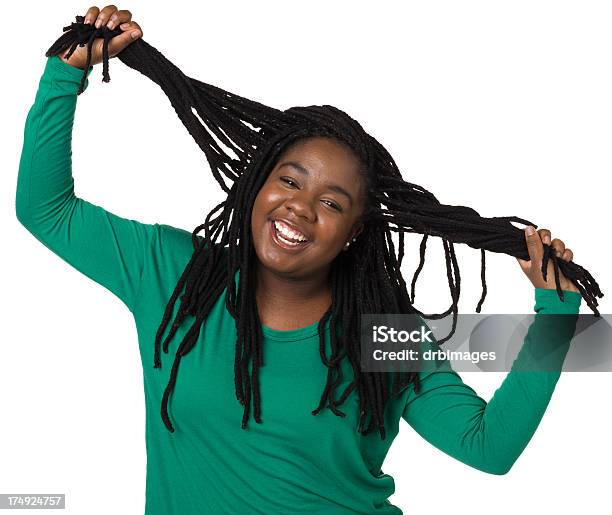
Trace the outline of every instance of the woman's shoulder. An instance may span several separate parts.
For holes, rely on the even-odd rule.
[[[170,249],[180,254],[192,254],[194,250],[193,232],[187,230],[166,224],[156,224],[158,228],[158,235],[160,247],[167,250]],[[201,235],[196,233],[195,237],[198,244],[205,238]],[[217,249],[220,245],[213,242],[213,244]]]

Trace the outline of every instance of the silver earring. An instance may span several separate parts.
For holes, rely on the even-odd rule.
[[[347,250],[349,247],[351,243],[351,242],[355,242],[356,240],[356,238],[353,238],[351,241],[346,243],[344,247],[344,250]]]

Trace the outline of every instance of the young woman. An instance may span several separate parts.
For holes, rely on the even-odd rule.
[[[403,419],[425,439],[453,458],[491,474],[506,474],[529,442],[545,411],[561,372],[526,374],[514,370],[535,359],[534,348],[557,348],[559,370],[575,330],[575,316],[553,326],[538,316],[549,313],[578,314],[582,295],[562,273],[556,285],[552,260],[545,280],[540,269],[549,245],[564,262],[571,263],[573,252],[547,229],[525,228],[524,239],[529,259],[516,258],[534,287],[536,316],[514,365],[488,404],[451,369],[400,376],[392,386],[385,375],[359,371],[359,350],[355,327],[359,313],[415,313],[394,255],[383,252],[391,237],[389,227],[374,217],[374,197],[386,187],[355,144],[326,127],[301,132],[258,162],[261,174],[246,174],[236,181],[224,206],[234,208],[231,224],[226,210],[216,225],[207,218],[206,230],[224,228],[224,245],[215,245],[209,233],[204,239],[193,233],[163,224],[146,224],[120,217],[75,196],[71,168],[71,133],[82,73],[103,60],[102,38],[93,42],[90,62],[85,47],[48,58],[35,101],[27,117],[15,204],[20,222],[40,241],[68,263],[115,294],[134,315],[145,377],[147,465],[146,514],[315,514],[402,513],[387,500],[394,491],[394,480],[380,468]],[[109,55],[114,57],[142,37],[142,30],[126,9],[90,7],[83,23],[122,31],[109,41]],[[434,197],[420,189],[416,197],[423,207]],[[248,424],[252,396],[256,424]],[[436,235],[422,222],[419,232]],[[312,110],[324,124],[323,111]],[[451,245],[447,254],[454,261]]]

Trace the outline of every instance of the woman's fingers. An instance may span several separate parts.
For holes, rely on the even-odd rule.
[[[552,246],[557,257],[561,257],[565,260],[565,245],[563,241],[557,238],[556,238],[551,241],[551,231],[547,229],[539,229],[538,232],[539,235],[543,244],[547,244]],[[570,261],[573,255],[570,250]]]
[[[138,31],[142,34],[142,29],[138,23],[134,21],[129,21],[120,24],[119,27],[122,31],[127,32],[129,33],[134,31]]]
[[[553,239],[551,244],[553,248],[555,251],[557,257],[561,257],[562,255],[565,250],[565,245],[563,241],[557,238]]]
[[[549,244],[557,257],[567,262],[573,261],[573,253],[570,249],[565,247],[565,243],[557,237],[551,241],[551,232],[547,229],[540,229],[536,231],[532,226],[527,226],[524,231],[530,259],[526,260],[516,258],[521,268],[536,288],[542,288],[551,289],[556,288],[555,280],[553,276],[554,269],[553,264],[549,262],[547,268],[548,273],[546,281],[544,281],[541,270],[543,255],[544,244]],[[559,276],[561,287],[564,290],[579,292],[576,286],[570,281],[560,271]]]
[[[118,10],[111,15],[108,22],[106,23],[107,28],[111,30],[123,23],[130,22],[132,15],[129,10]]]
[[[546,244],[550,245],[551,241],[551,234],[550,230],[546,229],[539,229],[538,232],[543,243]]]
[[[123,23],[120,26],[123,33],[109,40],[109,55],[114,56],[119,53],[131,43],[142,36],[143,32],[138,23],[132,21]]]
[[[84,23],[93,24],[97,18],[99,14],[100,10],[97,6],[91,6],[87,11],[84,17]]]
[[[542,259],[543,253],[543,245],[541,240],[540,235],[533,226],[528,226],[525,230],[525,234],[526,242],[531,263],[540,263]]]
[[[95,24],[95,28],[99,28],[105,25],[109,20],[111,16],[118,8],[114,5],[108,5],[101,10],[97,17]]]

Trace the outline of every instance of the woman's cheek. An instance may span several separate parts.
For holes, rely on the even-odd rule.
[[[329,252],[337,253],[339,249],[341,249],[344,244],[344,239],[343,237],[344,231],[339,229],[336,224],[330,223],[326,227],[322,227],[322,230],[320,232],[326,235],[325,240],[325,246],[331,251]]]

